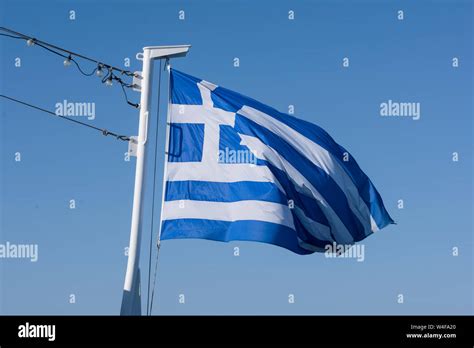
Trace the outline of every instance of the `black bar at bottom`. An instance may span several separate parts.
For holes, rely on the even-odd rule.
[[[18,345],[27,346],[34,344],[130,344],[134,346],[145,344],[216,344],[224,345],[230,343],[283,344],[291,346],[297,344],[370,344],[447,345],[458,345],[473,346],[473,316],[467,316],[240,316],[165,316],[143,317],[87,316],[2,316],[0,320],[0,344],[1,348]]]

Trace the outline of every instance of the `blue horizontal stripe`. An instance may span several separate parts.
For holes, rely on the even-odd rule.
[[[366,236],[364,227],[359,220],[354,214],[349,206],[347,198],[341,187],[323,170],[314,164],[307,158],[294,149],[292,146],[269,130],[242,116],[237,114],[235,120],[235,128],[238,133],[256,137],[266,144],[269,144],[274,149],[294,167],[312,184],[331,207],[355,239],[361,239]],[[345,237],[335,235],[337,241]],[[347,243],[353,242],[351,241],[344,241]],[[370,223],[370,220],[364,223]]]
[[[274,183],[268,182],[255,182],[245,181],[228,183],[222,182],[192,181],[167,181],[166,186],[165,201],[182,200],[212,201],[217,202],[233,202],[245,200],[257,200],[278,203],[286,205],[288,201],[284,194],[278,188]]]
[[[250,220],[244,220],[232,222],[201,219],[174,219],[164,221],[162,227],[161,240],[193,238],[196,239],[203,239],[226,242],[239,240],[242,241],[252,241],[276,245],[285,248],[298,254],[311,254],[312,252],[300,247],[298,243],[296,234],[294,230],[282,225],[266,222]]]

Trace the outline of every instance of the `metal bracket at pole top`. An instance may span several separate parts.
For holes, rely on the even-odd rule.
[[[149,50],[151,59],[160,59],[165,58],[168,62],[170,58],[185,57],[190,48],[190,45],[175,45],[173,46],[153,46],[143,48]],[[143,77],[141,71],[135,71],[133,78],[133,90],[137,92],[141,92],[142,88],[141,88]],[[143,60],[143,53],[138,53],[136,57],[139,60]]]

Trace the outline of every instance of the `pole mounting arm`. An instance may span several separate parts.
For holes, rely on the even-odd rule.
[[[190,49],[191,45],[175,45],[171,46],[152,46],[144,47],[144,50],[150,50],[150,58],[153,59],[168,58],[172,58],[185,57]]]

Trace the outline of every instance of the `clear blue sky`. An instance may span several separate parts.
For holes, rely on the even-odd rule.
[[[154,314],[473,314],[473,185],[472,181],[473,77],[473,6],[471,1],[120,1],[0,1],[0,24],[121,67],[128,56],[135,71],[142,67],[134,55],[147,45],[193,44],[189,57],[173,61],[174,68],[253,97],[285,112],[292,103],[297,116],[320,125],[353,154],[378,189],[390,214],[397,222],[365,240],[365,261],[325,258],[323,254],[300,256],[275,246],[244,242],[224,243],[200,240],[176,240],[162,242],[154,308]],[[0,314],[115,314],[119,313],[126,263],[124,251],[129,239],[135,160],[123,161],[126,144],[4,100],[0,104],[0,243],[38,243],[39,259],[35,264],[28,260],[0,259]],[[96,102],[96,118],[91,124],[131,135],[137,134],[138,112],[125,104],[119,87],[105,88],[95,77],[85,78],[72,67],[64,69],[62,60],[36,47],[29,48],[22,41],[0,38],[0,91],[51,110],[58,101]],[[421,103],[421,120],[379,117],[379,104],[389,100]],[[142,257],[142,290],[146,296],[152,175],[148,175]],[[155,89],[152,128],[156,123],[156,93]],[[349,57],[351,66],[343,69],[342,58]],[[452,57],[459,57],[459,68],[452,68]],[[178,304],[178,294],[185,294],[186,304]],[[397,10],[403,9],[405,20],[397,20]],[[178,10],[185,10],[185,22],[178,19]],[[288,10],[295,10],[295,21],[288,20]],[[240,68],[233,68],[233,57],[240,58]],[[76,199],[76,210],[69,209],[69,199]],[[76,20],[69,20],[69,10],[76,10]],[[459,162],[452,162],[452,152],[459,152]],[[240,257],[233,256],[233,247],[240,246]],[[76,294],[76,304],[69,304],[69,294]],[[296,295],[294,304],[287,303],[289,293]],[[14,153],[21,152],[21,162],[14,162]],[[452,247],[459,247],[459,257],[452,256]],[[404,304],[397,303],[397,294],[404,294]],[[16,57],[21,57],[21,68],[14,67]],[[397,200],[404,199],[404,209],[398,209]]]

